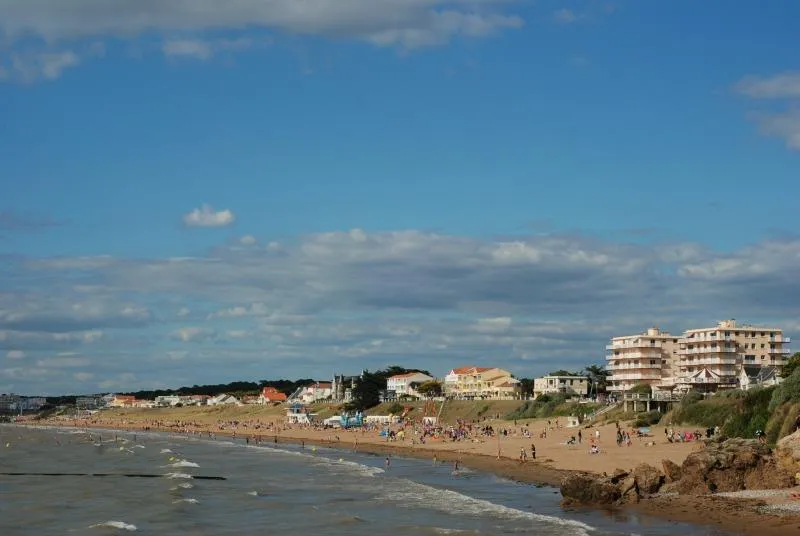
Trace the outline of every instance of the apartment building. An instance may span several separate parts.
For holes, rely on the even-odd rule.
[[[743,368],[772,367],[779,373],[787,362],[790,349],[785,345],[791,342],[789,337],[785,337],[781,329],[772,327],[761,327],[738,323],[733,319],[720,322],[714,327],[687,330],[679,341],[679,360],[676,381],[678,388],[682,390],[697,389],[705,391],[739,387],[739,381]]]
[[[674,373],[679,359],[678,354],[679,338],[655,326],[642,333],[634,335],[614,337],[606,348],[607,369],[611,373],[607,380],[607,391],[617,393],[627,391],[639,384],[649,384],[655,389],[669,389],[674,386]]]
[[[393,397],[408,396],[418,398],[422,398],[421,394],[415,389],[420,385],[426,382],[435,380],[435,378],[420,372],[413,372],[409,373],[396,375],[387,378],[387,392],[394,393]]]
[[[546,394],[564,394],[570,396],[579,396],[583,397],[587,396],[589,388],[589,382],[587,377],[583,376],[554,376],[550,375],[534,379],[533,395],[536,399],[539,395]]]
[[[779,373],[787,361],[790,350],[786,345],[791,339],[784,336],[781,329],[739,324],[734,320],[725,320],[712,327],[686,330],[679,338],[653,327],[639,335],[613,338],[607,347],[607,367],[610,373],[608,390],[614,392],[624,392],[639,384],[650,384],[654,390],[669,391],[687,391],[692,389],[706,391],[739,387],[741,373],[744,368],[751,370],[755,367],[772,367]]]

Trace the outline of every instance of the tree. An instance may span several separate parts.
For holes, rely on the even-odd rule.
[[[566,371],[566,370],[561,369],[548,374],[551,376],[580,376],[580,373]]]
[[[380,400],[380,392],[386,388],[386,382],[385,378],[377,373],[371,373],[365,369],[357,381],[356,379],[355,385],[352,391],[352,401],[347,405],[348,409],[363,411],[379,404]]]
[[[422,395],[429,398],[438,397],[442,396],[443,391],[443,387],[440,381],[432,380],[431,381],[427,381],[418,386],[416,390]]]
[[[796,352],[788,359],[781,372],[781,377],[786,378],[790,377],[794,371],[800,367],[800,352]]]
[[[590,396],[593,391],[596,394],[603,393],[606,391],[607,383],[607,378],[609,375],[609,371],[598,365],[591,365],[584,368],[582,372],[585,375],[589,378],[589,388]]]

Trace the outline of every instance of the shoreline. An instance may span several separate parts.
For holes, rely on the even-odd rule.
[[[549,460],[520,462],[516,459],[445,448],[432,448],[426,445],[409,445],[404,443],[383,441],[348,441],[319,437],[308,437],[309,433],[293,434],[287,430],[277,433],[254,432],[243,434],[228,430],[219,429],[212,432],[217,437],[232,439],[258,438],[264,445],[281,444],[299,445],[303,444],[340,450],[356,451],[377,456],[394,456],[451,463],[457,461],[470,469],[493,474],[516,482],[541,487],[552,487],[557,494],[562,478],[573,473],[599,474],[598,472],[554,467]],[[682,522],[705,526],[713,526],[731,533],[746,536],[786,536],[793,533],[800,534],[800,515],[779,515],[760,512],[758,508],[766,504],[764,500],[732,498],[710,495],[675,495],[663,496],[657,495],[642,499],[639,503],[611,508],[596,507],[564,508],[565,512],[586,509],[609,512],[617,516],[637,514],[673,522]],[[165,433],[188,437],[195,435],[206,436],[207,432],[189,432],[167,427],[149,426],[146,431],[140,426],[122,424],[112,425],[106,423],[101,425],[60,423],[21,423],[38,426],[65,429],[90,429],[132,433]]]

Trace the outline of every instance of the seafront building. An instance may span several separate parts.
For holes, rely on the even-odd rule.
[[[395,375],[387,378],[387,385],[386,390],[390,398],[393,397],[395,398],[405,396],[415,398],[422,398],[422,395],[415,389],[423,383],[436,380],[435,378],[426,374],[419,372],[410,372],[410,373]]]
[[[558,376],[551,375],[534,379],[533,395],[534,399],[543,394],[563,394],[569,396],[578,396],[583,397],[587,396],[589,389],[589,382],[587,377],[583,376]]]
[[[443,387],[445,396],[449,398],[462,399],[493,399],[506,400],[520,398],[521,389],[519,381],[509,372],[501,368],[467,366],[452,369],[444,378]]]
[[[719,322],[716,326],[686,330],[679,338],[655,328],[651,328],[642,334],[623,337],[614,337],[606,347],[608,367],[610,373],[608,390],[612,392],[624,392],[639,384],[650,384],[655,392],[685,392],[693,389],[707,392],[753,385],[759,382],[765,384],[778,382],[780,373],[788,358],[790,338],[785,336],[780,328],[739,324],[733,319]]]

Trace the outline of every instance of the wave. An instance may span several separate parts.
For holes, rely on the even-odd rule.
[[[169,467],[178,468],[185,467],[199,468],[200,466],[196,463],[186,460],[180,460],[176,462],[162,467]]]
[[[170,449],[168,448],[164,448],[160,450],[161,455],[162,454],[167,453],[171,453],[174,452]]]
[[[137,527],[135,525],[126,523],[121,521],[107,521],[105,522],[92,525],[88,528],[94,528],[109,527],[127,531],[136,531]]]
[[[194,477],[193,476],[185,473],[173,472],[169,473],[168,473],[164,476],[171,479],[191,479]]]
[[[381,498],[398,506],[408,505],[417,508],[429,508],[455,515],[482,517],[486,515],[502,519],[510,519],[529,520],[547,524],[554,528],[559,527],[565,529],[564,534],[571,536],[586,535],[595,528],[578,521],[563,519],[557,517],[520,510],[485,500],[471,497],[451,490],[439,489],[405,479],[398,479],[397,484],[385,489]]]
[[[184,499],[180,499],[173,501],[173,504],[180,503],[184,503],[197,504],[200,502],[196,499],[192,498],[182,498]]]

